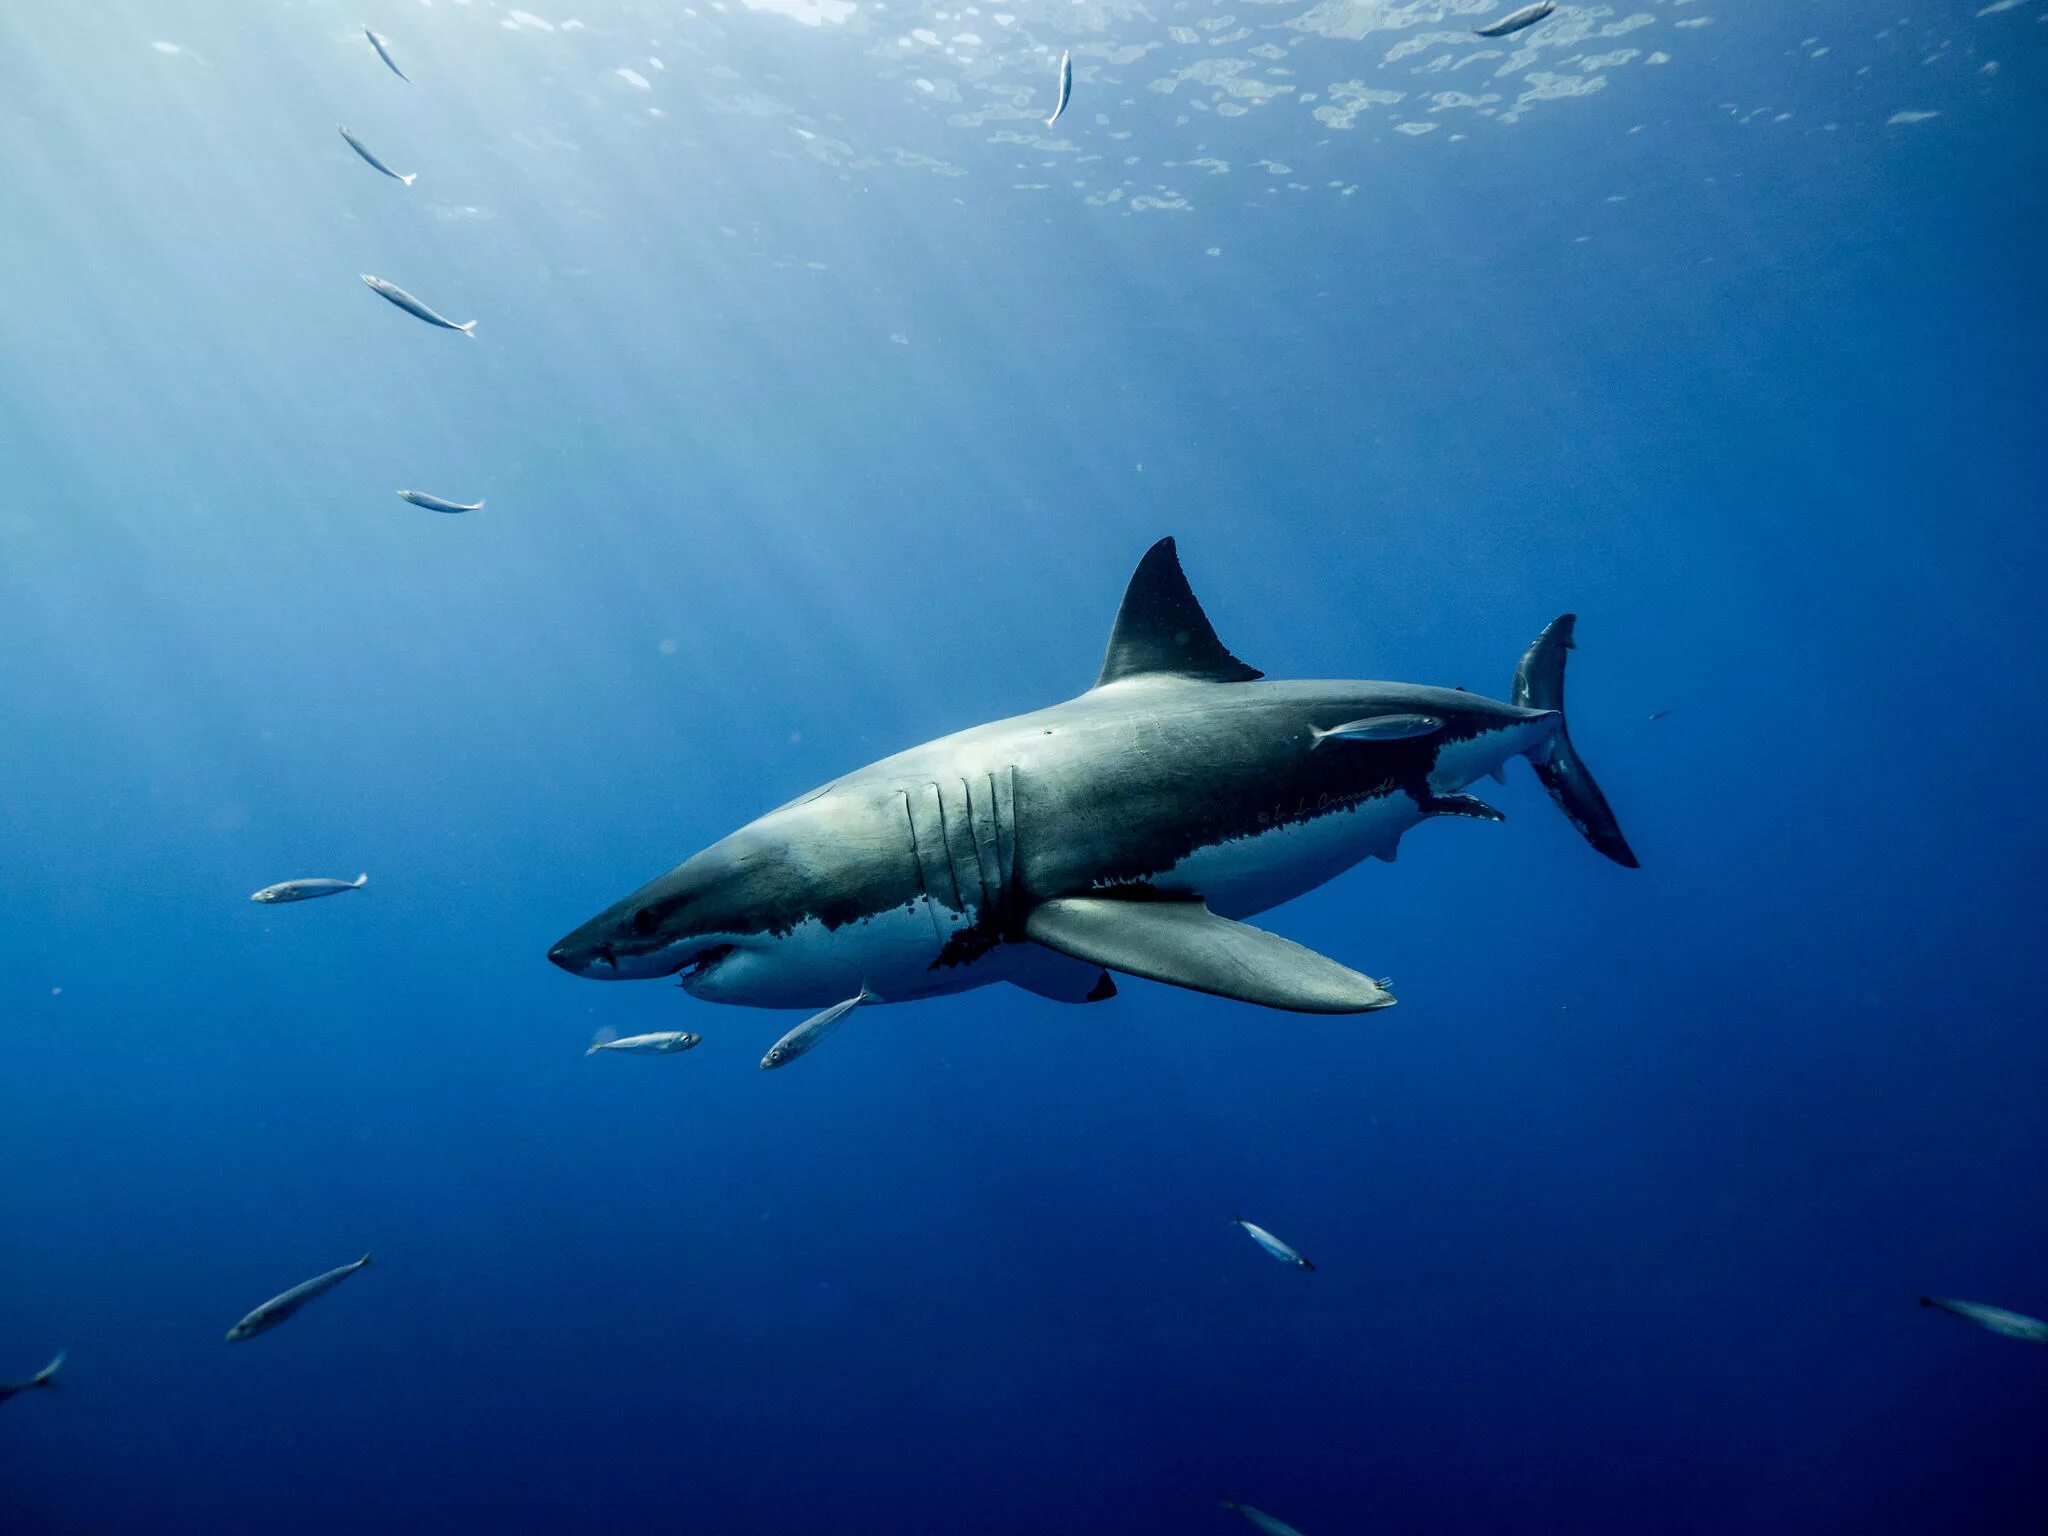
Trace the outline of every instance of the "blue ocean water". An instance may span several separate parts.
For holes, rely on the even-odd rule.
[[[419,4],[109,2],[0,11],[0,1103],[0,1380],[70,1348],[59,1389],[0,1404],[0,1532],[1232,1532],[1235,1498],[1315,1535],[1369,1531],[2035,1531],[2046,1359],[1913,1305],[1923,1290],[2048,1314],[2048,1047],[2037,997],[2045,823],[2026,775],[2047,746],[2041,516],[2048,8],[2026,4],[1616,0],[1482,46],[1480,0],[975,5],[833,0]],[[1504,695],[1514,659],[1555,613],[1580,614],[1571,718],[1644,867],[1599,860],[1516,764],[1498,827],[1449,818],[1261,922],[1396,984],[1391,1012],[1307,1019],[1128,980],[1111,1004],[1064,1008],[1008,986],[858,1014],[812,1057],[772,1074],[754,1063],[794,1016],[694,1004],[666,984],[591,986],[543,959],[569,927],[770,805],[898,748],[1085,689],[1131,566],[1167,533],[1226,645],[1274,677],[1391,677]],[[265,1296],[368,1250],[378,1263],[271,1335],[229,1348],[223,1331]],[[702,1032],[679,1058],[583,1058],[595,1030]],[[250,906],[258,885],[367,870],[365,892],[305,906]],[[472,343],[380,304],[366,271],[479,328]],[[1313,1275],[1274,1265],[1230,1226],[1241,1212],[1313,1256]],[[489,505],[459,518],[405,506],[399,486]],[[418,183],[404,189],[354,158],[337,122]],[[1074,52],[1073,105],[1045,129],[1060,51]]]

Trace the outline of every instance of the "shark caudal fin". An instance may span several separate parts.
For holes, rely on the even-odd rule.
[[[1529,756],[1548,793],[1592,847],[1623,867],[1640,867],[1603,793],[1574,748],[1563,720],[1566,653],[1574,647],[1575,615],[1565,614],[1548,625],[1526,652],[1516,669],[1511,697],[1513,703],[1528,708],[1558,711],[1561,718],[1558,732]]]
[[[32,1386],[39,1388],[54,1388],[57,1384],[55,1379],[66,1358],[68,1351],[60,1351],[52,1361],[32,1378]]]

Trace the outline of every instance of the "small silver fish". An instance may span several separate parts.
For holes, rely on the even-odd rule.
[[[782,1066],[811,1050],[857,1006],[872,996],[864,987],[861,992],[810,1017],[788,1032],[771,1047],[759,1063],[760,1069],[769,1070]]]
[[[1071,51],[1063,51],[1060,65],[1057,98],[1054,110],[1046,121],[1046,128],[1052,128],[1064,112],[1071,98],[1072,84]]]
[[[403,489],[395,493],[402,499],[414,505],[441,513],[453,514],[479,511],[484,508],[485,502],[481,500],[470,505],[447,500],[422,491]]]
[[[2048,1345],[2048,1322],[2000,1308],[1968,1301],[1923,1296],[1918,1299],[1921,1306],[1939,1309],[1972,1322],[1989,1331],[2007,1337],[2040,1345]]]
[[[1672,712],[1670,708],[1655,710],[1648,716],[1648,720],[1652,722],[1658,721],[1668,717]]]
[[[1261,1227],[1240,1217],[1232,1217],[1234,1221],[1266,1252],[1276,1259],[1312,1273],[1317,1267],[1289,1245]]]
[[[1222,1508],[1240,1513],[1253,1525],[1268,1536],[1304,1536],[1300,1531],[1288,1524],[1255,1508],[1226,1499],[1222,1501]]]
[[[339,133],[360,158],[376,170],[390,178],[398,180],[409,188],[416,179],[417,173],[403,174],[395,172],[370,150],[345,126],[337,125]]]
[[[1525,5],[1497,21],[1475,29],[1475,35],[1490,38],[1502,37],[1531,27],[1556,11],[1556,0],[1536,0],[1536,3]]]
[[[688,1050],[700,1043],[701,1037],[695,1033],[668,1031],[621,1037],[595,1039],[587,1049],[586,1056],[603,1051],[613,1051],[636,1054],[670,1054]]]
[[[402,80],[411,83],[406,75],[399,68],[388,51],[387,40],[365,25],[363,31],[370,44],[390,70]]]
[[[245,1340],[267,1331],[287,1320],[307,1304],[335,1287],[372,1261],[367,1252],[361,1259],[341,1266],[296,1285],[252,1310],[228,1330],[225,1341],[232,1343]]]
[[[458,323],[450,321],[409,293],[384,279],[368,274],[361,274],[362,279],[373,291],[397,307],[435,326],[461,332],[474,340],[477,321]]]
[[[17,1382],[0,1382],[0,1403],[15,1396],[38,1389],[56,1387],[55,1376],[67,1356],[61,1350],[48,1365],[28,1379]]]
[[[286,881],[266,887],[256,892],[249,898],[253,903],[276,904],[295,902],[330,896],[363,887],[367,882],[367,873],[362,873],[353,881],[328,878],[312,878]]]
[[[1311,728],[1311,750],[1327,739],[1382,742],[1416,739],[1436,733],[1444,727],[1441,718],[1419,714],[1389,714],[1349,721],[1327,729]]]

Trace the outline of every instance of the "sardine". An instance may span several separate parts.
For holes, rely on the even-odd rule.
[[[255,1308],[228,1330],[225,1341],[232,1343],[245,1340],[267,1331],[287,1320],[307,1304],[335,1287],[372,1261],[367,1252],[361,1259],[336,1268],[297,1285]]]
[[[28,1379],[17,1382],[0,1382],[0,1403],[14,1396],[41,1388],[52,1388],[56,1387],[55,1376],[65,1359],[65,1352],[61,1351],[48,1365]]]
[[[339,133],[360,158],[377,171],[409,187],[415,182],[417,173],[403,174],[395,172],[371,151],[345,126],[337,125]]]
[[[384,279],[368,274],[361,274],[362,279],[372,290],[392,304],[435,326],[461,332],[474,340],[477,321],[457,323],[447,319],[409,293]]]
[[[1475,29],[1475,35],[1490,38],[1503,37],[1530,27],[1552,14],[1556,9],[1555,0],[1536,0],[1536,3],[1525,5],[1497,21]]]
[[[390,70],[402,80],[411,83],[394,61],[388,49],[386,40],[367,26],[362,29],[370,44]]]
[[[1304,1536],[1297,1529],[1286,1523],[1257,1509],[1227,1499],[1222,1501],[1222,1508],[1240,1513],[1253,1525],[1268,1536]]]
[[[1918,1299],[1921,1306],[1939,1309],[1965,1319],[1993,1333],[2030,1343],[2048,1346],[2048,1322],[2000,1308],[1968,1301],[1923,1296]]]
[[[670,1054],[688,1050],[700,1043],[701,1037],[693,1032],[668,1031],[605,1039],[601,1038],[593,1041],[586,1051],[587,1056],[603,1051],[613,1051],[636,1054]]]
[[[1232,1217],[1234,1221],[1266,1252],[1276,1259],[1313,1273],[1316,1266],[1292,1247],[1261,1227],[1240,1217]]]
[[[1065,110],[1071,98],[1072,84],[1071,51],[1063,51],[1060,67],[1056,107],[1045,123],[1048,130],[1055,125]]]
[[[1648,717],[1649,721],[1653,722],[1661,720],[1669,716],[1672,712],[1669,708],[1653,711]]]
[[[367,882],[367,873],[362,873],[353,881],[330,878],[311,878],[286,881],[266,887],[252,894],[250,901],[263,904],[276,904],[302,901],[329,896],[363,887]]]
[[[758,1064],[762,1070],[777,1068],[810,1051],[857,1006],[871,997],[864,987],[861,992],[810,1017],[788,1032],[771,1047]]]
[[[401,498],[412,504],[437,512],[452,514],[480,511],[486,504],[481,500],[472,504],[453,502],[422,491],[404,489],[395,493]]]
[[[1311,750],[1327,739],[1380,742],[1400,741],[1424,737],[1442,730],[1444,722],[1440,718],[1421,714],[1390,714],[1349,721],[1327,729],[1311,728]]]

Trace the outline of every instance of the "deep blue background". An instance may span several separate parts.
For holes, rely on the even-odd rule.
[[[8,1531],[1228,1532],[1219,1496],[1249,1500],[1308,1532],[2035,1530],[2048,1357],[1913,1307],[1923,1288],[2048,1314],[2043,1032],[2043,388],[2046,12],[1725,0],[1706,29],[1664,5],[1601,93],[1422,137],[1325,130],[1298,104],[1219,121],[1084,57],[1062,162],[946,121],[868,51],[911,13],[845,28],[591,0],[581,32],[506,31],[490,6],[126,4],[0,13],[0,1378],[71,1346],[63,1389],[0,1407],[0,1529]],[[1366,1019],[1304,1020],[1130,982],[1112,1005],[1066,1010],[1008,987],[861,1015],[792,1071],[753,1066],[789,1019],[563,977],[541,955],[567,927],[768,805],[889,750],[1084,688],[1131,564],[1168,531],[1226,644],[1273,675],[1384,676],[1503,692],[1519,650],[1559,610],[1581,613],[1572,720],[1645,864],[1627,873],[1592,856],[1517,766],[1504,827],[1446,822],[1266,921],[1397,984],[1401,1007]],[[273,1336],[229,1350],[222,1331],[257,1300],[369,1248],[380,1264]],[[1385,35],[1295,48],[1301,86],[1379,73]],[[701,1030],[689,1057],[583,1060],[596,1028]],[[364,894],[272,911],[243,899],[270,880],[367,869]],[[481,326],[477,344],[415,325],[362,290],[370,270]],[[1135,215],[1083,199],[1122,174],[1175,184],[1195,206]],[[1272,1265],[1227,1224],[1239,1210],[1301,1246],[1317,1274]],[[1107,8],[1076,42],[1147,42],[1171,20]],[[353,160],[336,119],[421,183],[406,192]],[[395,501],[400,484],[490,504],[446,520]],[[824,164],[791,124],[873,150],[877,165]],[[351,28],[390,32],[419,85],[390,79]],[[747,85],[799,117],[709,111]],[[960,177],[895,166],[893,145],[946,159]]]

